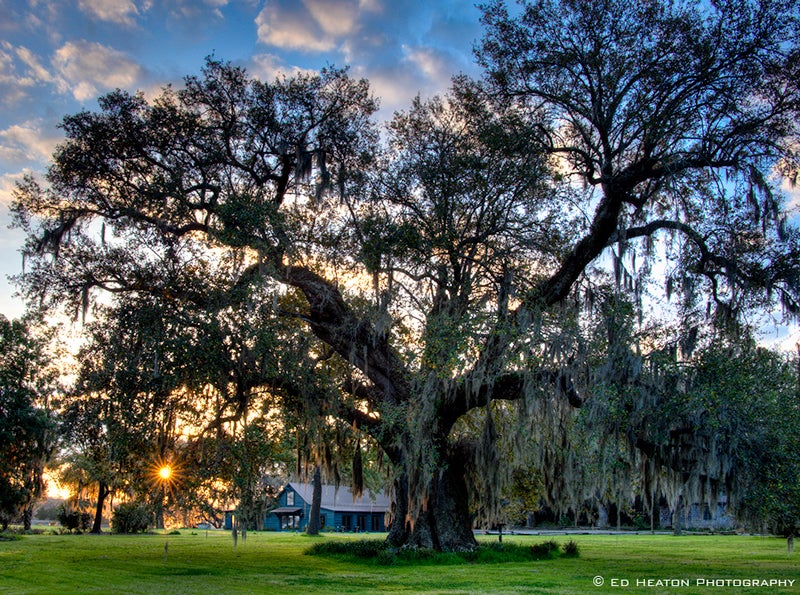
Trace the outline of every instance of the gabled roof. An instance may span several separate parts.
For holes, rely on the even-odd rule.
[[[384,512],[390,508],[391,502],[389,497],[381,493],[376,493],[366,490],[360,498],[354,499],[352,492],[348,487],[322,484],[322,493],[321,508],[339,512],[363,513],[368,512]],[[291,482],[286,486],[291,488],[310,505],[312,501],[313,489],[313,483]]]

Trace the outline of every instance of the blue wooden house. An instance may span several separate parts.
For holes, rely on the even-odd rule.
[[[388,496],[367,491],[359,498],[355,498],[349,488],[323,484],[320,512],[320,526],[325,530],[382,532],[387,530],[387,516],[390,512],[391,502]],[[289,482],[278,495],[278,507],[268,513],[264,523],[264,529],[278,531],[286,530],[301,531],[307,527],[312,502],[313,484],[309,483]]]

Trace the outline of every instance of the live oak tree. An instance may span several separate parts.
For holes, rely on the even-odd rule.
[[[797,235],[782,220],[775,175],[794,172],[797,112],[794,4],[718,3],[711,7],[609,1],[590,7],[570,1],[532,4],[512,18],[499,3],[483,7],[487,32],[478,56],[489,74],[485,86],[458,78],[447,97],[417,102],[390,122],[385,149],[369,119],[376,107],[365,84],[336,69],[266,83],[248,79],[243,70],[212,61],[180,91],[167,90],[150,104],[142,96],[116,92],[101,98],[100,111],[65,118],[65,135],[43,187],[30,178],[18,186],[16,207],[20,223],[29,229],[27,291],[47,303],[68,299],[77,310],[97,291],[153,293],[178,302],[207,300],[189,261],[174,274],[191,282],[165,284],[154,278],[149,250],[185,243],[244,266],[231,268],[230,295],[277,283],[290,299],[285,306],[274,298],[272,312],[304,324],[296,333],[312,338],[296,345],[317,361],[328,356],[342,367],[334,389],[320,392],[333,414],[372,436],[393,464],[396,512],[389,539],[446,549],[474,548],[469,505],[470,489],[482,494],[490,511],[506,471],[496,451],[498,402],[515,401],[523,414],[541,402],[579,404],[589,396],[582,332],[608,257],[617,290],[641,299],[651,277],[684,294],[682,315],[691,322],[704,298],[721,320],[734,318],[748,307],[778,299],[790,311],[798,310]],[[653,265],[672,235],[673,258],[664,272]],[[101,219],[113,234],[104,245],[90,223]]]

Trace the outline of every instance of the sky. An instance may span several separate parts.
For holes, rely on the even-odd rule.
[[[453,74],[479,72],[471,50],[481,34],[478,10],[471,1],[437,0],[0,0],[0,313],[11,319],[20,316],[25,308],[7,277],[22,272],[22,232],[9,228],[13,184],[27,173],[41,176],[46,170],[50,155],[63,136],[58,126],[64,116],[84,109],[97,110],[97,97],[116,88],[143,92],[152,97],[168,84],[179,86],[185,75],[198,74],[208,55],[245,67],[251,75],[270,81],[276,74],[334,66],[349,66],[354,77],[367,77],[382,106],[379,116],[388,119],[395,110],[407,108],[416,94],[426,97],[446,90]]]
[[[166,85],[180,86],[184,76],[198,73],[208,55],[245,67],[251,75],[270,81],[276,74],[334,66],[350,66],[352,76],[368,78],[382,106],[378,116],[387,120],[396,109],[407,109],[416,94],[426,97],[447,90],[452,76],[459,73],[480,74],[471,51],[481,35],[480,12],[470,0],[0,0],[0,313],[11,319],[22,315],[24,308],[7,276],[21,274],[23,233],[8,227],[11,220],[9,209],[14,183],[27,173],[41,176],[57,143],[63,138],[58,126],[65,115],[97,108],[97,97],[116,88],[141,92],[152,98]],[[766,341],[794,348],[799,331],[769,322],[763,325]],[[797,214],[800,203],[800,189],[787,189]]]

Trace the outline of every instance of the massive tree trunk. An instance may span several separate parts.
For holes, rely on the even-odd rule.
[[[102,517],[105,500],[110,492],[110,488],[105,482],[101,480],[98,486],[98,496],[95,514],[92,528],[90,532],[93,534],[101,534]]]
[[[440,551],[473,551],[477,545],[472,528],[472,520],[469,509],[469,493],[466,480],[465,458],[463,454],[447,450],[438,457],[438,462],[431,478],[419,478],[430,481],[429,486],[425,493],[412,493],[405,467],[394,466],[398,469],[395,481],[395,510],[387,541],[395,546],[410,545],[416,547],[434,549]]]
[[[436,471],[432,481],[431,492],[428,499],[426,513],[420,516],[427,522],[417,525],[412,536],[412,543],[416,538],[427,539],[429,534],[430,544],[419,544],[442,551],[466,551],[475,549],[477,545],[472,528],[472,521],[469,509],[469,498],[463,459],[451,455],[444,462],[441,468]]]

